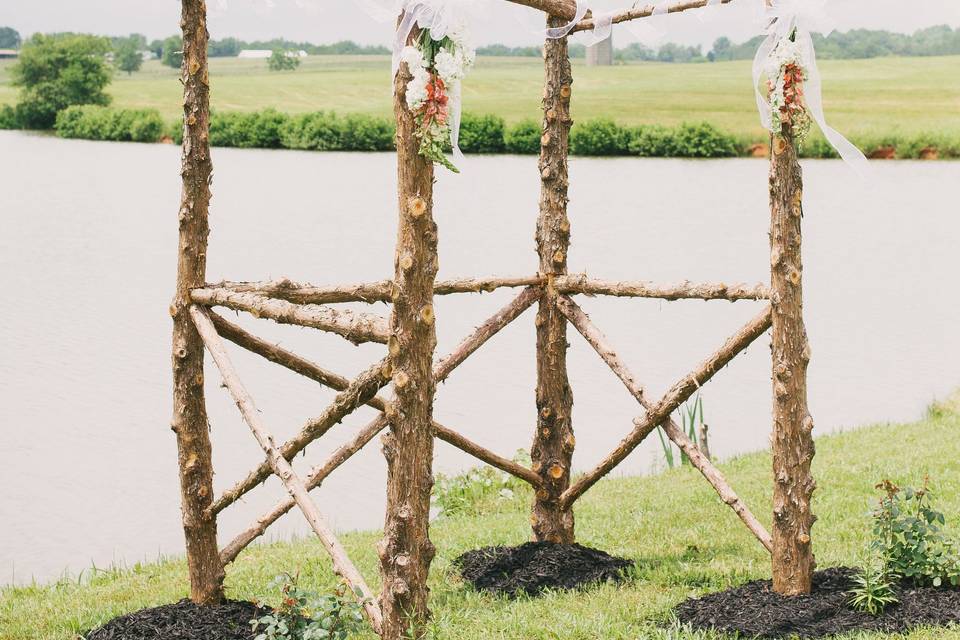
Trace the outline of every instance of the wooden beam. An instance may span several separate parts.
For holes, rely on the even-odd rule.
[[[731,507],[753,534],[769,552],[772,548],[772,540],[770,535],[728,483],[719,470],[713,465],[708,456],[693,442],[687,437],[682,428],[673,421],[667,413],[667,419],[659,425],[688,457],[692,465],[697,468],[717,492],[723,502]],[[568,298],[561,298],[560,303],[561,310],[571,323],[595,350],[639,403],[650,413],[655,408],[646,398],[643,388],[610,345],[605,337],[577,304]],[[654,425],[647,432],[644,437],[658,425]]]
[[[228,289],[235,292],[250,293],[283,300],[299,304],[322,304],[356,302],[372,303],[381,302],[388,303],[392,301],[394,290],[393,280],[384,280],[370,283],[326,286],[318,286],[310,284],[293,282],[287,279],[262,282],[240,282],[226,281],[216,284],[207,284],[206,289]],[[433,295],[446,295],[464,293],[482,293],[491,292],[500,288],[515,288],[541,285],[544,281],[540,276],[517,277],[490,277],[477,278],[461,278],[435,282]]]
[[[191,296],[193,302],[206,306],[220,306],[249,313],[255,316],[269,319],[281,324],[289,324],[310,327],[338,334],[356,344],[368,342],[386,343],[390,335],[389,328],[384,318],[372,314],[334,309],[318,305],[298,305],[252,293],[235,292],[228,289],[192,289]]]
[[[544,487],[537,492],[531,508],[530,522],[535,540],[570,544],[575,541],[575,524],[573,510],[561,508],[559,498],[569,486],[575,441],[572,419],[573,395],[567,371],[567,322],[556,307],[557,291],[552,285],[553,280],[567,273],[570,238],[570,221],[567,213],[569,178],[569,141],[572,119],[570,110],[573,80],[567,37],[546,40],[544,47],[544,86],[542,106],[542,131],[539,162],[540,194],[535,236],[540,274],[549,281],[540,298],[536,322],[536,364],[537,378],[535,395],[537,415],[531,450],[532,468],[544,478]],[[553,29],[564,24],[562,18],[547,15],[546,26]]]
[[[634,419],[634,428],[628,436],[622,440],[618,447],[600,462],[597,467],[584,475],[565,492],[561,499],[561,505],[570,505],[594,484],[606,475],[629,455],[651,431],[668,420],[672,412],[688,399],[707,381],[768,329],[771,323],[771,311],[768,307],[727,340],[720,348],[705,360],[692,372],[673,385],[667,393],[656,404],[651,404],[645,416]]]
[[[611,281],[588,278],[584,273],[557,277],[554,281],[554,286],[558,292],[567,295],[581,294],[590,296],[601,295],[619,297],[634,297],[673,300],[687,299],[736,301],[741,300],[768,300],[770,295],[769,287],[761,284],[756,285],[716,283],[693,283],[686,281],[679,283],[664,285],[640,281]]]
[[[181,22],[183,38],[183,58],[180,77],[183,87],[183,137],[181,167],[181,198],[178,214],[179,236],[176,293],[169,310],[173,320],[172,353],[173,387],[173,412],[171,427],[176,434],[181,496],[181,514],[185,538],[191,600],[200,605],[214,604],[222,601],[224,572],[217,553],[217,521],[208,511],[213,497],[212,453],[204,395],[204,353],[202,341],[189,315],[190,290],[205,282],[212,164],[209,143],[209,125],[210,119],[207,48],[206,11],[203,0],[183,0]]]
[[[508,1],[542,11],[550,15],[570,21],[576,17],[577,4],[575,0],[508,0]],[[613,24],[650,17],[654,14],[655,5],[649,4],[621,11],[613,15]],[[666,13],[677,13],[707,6],[709,0],[680,0],[667,7]],[[575,32],[593,29],[594,25],[593,17],[589,15],[575,25],[571,32]],[[720,0],[722,4],[728,4],[734,0]]]
[[[280,450],[274,444],[273,437],[264,425],[254,402],[242,384],[211,321],[201,307],[191,306],[190,314],[207,348],[222,374],[224,384],[230,392],[242,415],[261,447],[268,456],[272,470],[282,482],[333,560],[334,571],[353,589],[358,592],[361,603],[375,632],[380,633],[383,621],[381,612],[375,603],[373,593],[318,509],[309,496],[307,488]]]

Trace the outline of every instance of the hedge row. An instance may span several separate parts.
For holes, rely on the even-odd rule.
[[[155,142],[161,139],[165,129],[165,123],[158,111],[151,109],[138,110],[120,109],[90,105],[68,107],[58,113],[55,126],[57,132],[61,137],[112,141]]]
[[[394,125],[391,119],[360,114],[343,116],[330,112],[319,112],[291,115],[268,109],[250,113],[214,113],[211,118],[210,141],[213,146],[248,148],[279,148],[325,151],[388,151],[394,148]],[[706,123],[690,124],[668,127],[655,125],[623,126],[605,118],[575,124],[570,137],[571,154],[582,156],[608,156],[718,158],[750,155],[763,144],[738,138]],[[156,110],[130,110],[91,106],[69,107],[58,115],[56,127],[59,135],[72,138],[152,142],[168,136],[179,144],[183,135],[180,123],[166,127]],[[479,116],[467,113],[462,118],[460,145],[464,153],[489,153],[538,154],[541,142],[541,124],[531,120],[509,125],[498,116]],[[853,139],[870,155],[901,158],[960,158],[960,140],[938,135],[920,135],[909,137],[893,136]],[[811,158],[835,158],[837,152],[821,137],[813,136],[801,147],[801,156]],[[0,128],[15,128],[15,113],[7,106],[0,109]]]

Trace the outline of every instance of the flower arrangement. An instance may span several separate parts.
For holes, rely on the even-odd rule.
[[[448,144],[455,146],[459,126],[460,92],[460,83],[475,61],[475,51],[468,41],[463,29],[450,32],[439,40],[434,40],[429,29],[423,29],[415,45],[405,47],[400,59],[407,64],[412,75],[406,89],[406,101],[409,108],[414,114],[417,126],[416,134],[420,141],[420,155],[455,172],[460,172],[444,154]]]
[[[813,120],[808,110],[804,94],[804,82],[810,77],[803,49],[796,41],[796,31],[790,36],[779,41],[767,61],[766,71],[769,103],[771,108],[771,122],[774,133],[780,136],[790,135],[797,143],[802,142],[811,129]]]

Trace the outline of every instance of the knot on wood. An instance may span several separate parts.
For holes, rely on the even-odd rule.
[[[408,211],[411,217],[415,219],[419,218],[425,214],[427,210],[427,202],[422,198],[418,196],[415,196],[408,201]]]
[[[408,374],[401,370],[400,371],[396,371],[393,377],[393,383],[396,389],[400,390],[406,388],[410,381]]]

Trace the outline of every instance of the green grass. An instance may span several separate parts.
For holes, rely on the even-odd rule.
[[[649,123],[672,125],[688,121],[706,121],[744,138],[762,137],[751,87],[750,63],[745,61],[706,64],[645,64],[588,68],[576,60],[573,111],[575,120],[605,117],[627,125]],[[865,137],[933,133],[960,138],[960,73],[960,56],[920,58],[880,58],[868,60],[827,60],[819,63],[824,77],[826,111],[831,124],[849,136]],[[265,61],[218,58],[210,61],[214,109],[251,111],[271,107],[290,113],[323,110],[384,115],[390,112],[389,59],[375,56],[316,56],[306,59],[299,70],[292,72],[268,72]],[[464,109],[479,114],[499,114],[509,122],[537,117],[542,89],[542,64],[537,58],[481,58],[464,86]],[[169,120],[180,114],[181,90],[177,72],[152,60],[136,75],[118,74],[109,90],[117,107],[155,107]],[[16,92],[9,84],[9,60],[0,62],[0,104],[16,102]]]
[[[769,575],[768,557],[731,511],[722,504],[701,477],[686,467],[653,477],[604,480],[578,504],[577,521],[579,541],[635,560],[638,569],[631,580],[623,586],[602,585],[577,593],[554,593],[541,598],[509,601],[477,593],[465,587],[456,576],[450,561],[463,551],[483,545],[522,543],[528,536],[527,516],[520,497],[492,514],[439,520],[430,530],[438,549],[430,581],[437,639],[450,640],[503,639],[562,640],[663,638],[692,639],[708,637],[670,629],[670,609],[685,598]],[[938,490],[938,507],[949,515],[948,527],[960,530],[960,396],[949,403],[935,405],[924,419],[911,424],[881,425],[819,439],[815,470],[819,487],[815,495],[815,549],[820,567],[858,563],[868,542],[868,507],[877,496],[873,483],[886,477],[904,485],[919,484],[928,473]],[[4,589],[0,594],[0,638],[7,640],[72,640],[74,635],[128,611],[178,600],[187,594],[186,571],[183,560],[170,560],[124,569],[88,572],[81,580],[62,580],[56,584]],[[228,570],[227,587],[230,598],[247,599],[268,596],[264,586],[279,572],[301,570],[302,584],[323,589],[336,584],[320,543],[311,539],[289,543],[276,543],[248,549]],[[767,523],[770,498],[770,461],[767,453],[745,455],[721,466],[734,486]],[[377,588],[376,532],[346,534],[342,541],[373,587]],[[904,637],[916,640],[960,639],[960,630],[919,629]],[[858,634],[850,638],[883,638],[883,634]]]

